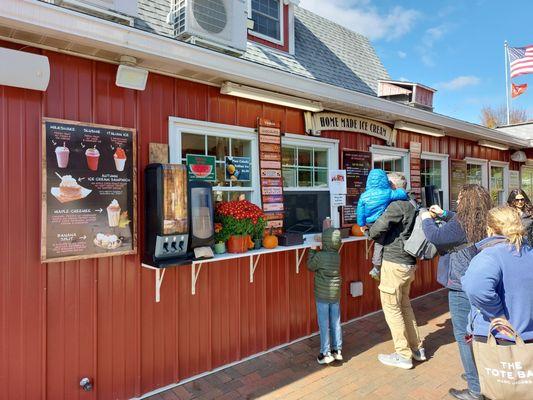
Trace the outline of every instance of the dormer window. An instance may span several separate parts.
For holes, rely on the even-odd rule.
[[[254,23],[254,27],[251,33],[255,36],[262,38],[275,43],[282,44],[283,40],[282,34],[283,30],[283,5],[281,0],[251,0],[251,16]]]

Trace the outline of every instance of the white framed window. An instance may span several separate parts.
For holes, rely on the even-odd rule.
[[[340,226],[340,216],[336,207],[331,207],[328,183],[328,169],[338,169],[338,140],[291,134],[286,134],[282,139],[282,167],[286,215],[286,229],[296,224],[313,226],[312,232],[317,232],[321,230],[322,220],[326,217],[331,217],[334,226]]]
[[[533,166],[527,166],[525,165],[521,167],[521,189],[527,194],[531,201],[532,198],[533,200]]]
[[[421,177],[421,187],[434,186],[438,192],[440,203],[444,209],[449,209],[449,173],[448,160],[449,156],[445,154],[426,152],[421,152],[421,159],[420,173]]]
[[[487,189],[489,188],[488,175],[488,160],[466,157],[465,160],[467,163],[467,184],[477,184],[482,186]]]
[[[249,14],[254,22],[254,26],[250,33],[254,36],[264,39],[276,44],[283,45],[284,41],[283,34],[284,27],[283,14],[283,0],[248,0]]]
[[[509,175],[509,163],[505,162],[497,161],[490,161],[489,163],[490,185],[489,189],[494,206],[500,205],[504,205],[506,203],[508,195]]]
[[[216,156],[216,182],[213,182],[213,189],[216,201],[236,200],[242,193],[249,200],[256,204],[260,204],[259,175],[259,164],[257,134],[253,128],[248,128],[173,117],[169,117],[169,157],[171,163],[186,163],[186,154],[195,154]],[[242,182],[225,181],[225,156],[250,157],[250,181]]]
[[[378,145],[373,145],[369,148],[372,154],[372,167],[382,169],[387,173],[394,172],[400,172],[405,176],[407,183],[407,187],[410,188],[410,172],[409,151],[406,149],[394,148]]]

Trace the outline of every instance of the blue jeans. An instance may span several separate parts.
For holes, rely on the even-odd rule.
[[[453,328],[454,335],[459,347],[460,356],[466,376],[469,390],[475,394],[480,394],[481,391],[477,369],[474,360],[472,348],[471,344],[467,343],[465,337],[467,333],[468,317],[471,307],[470,303],[466,294],[462,291],[449,290],[449,306]]]
[[[332,350],[341,350],[342,346],[342,334],[340,320],[340,306],[339,302],[335,303],[329,303],[318,300],[316,301],[317,311],[317,316],[319,328],[321,345],[320,348],[320,353],[325,354],[329,353]],[[332,346],[330,343],[330,334],[331,338]]]

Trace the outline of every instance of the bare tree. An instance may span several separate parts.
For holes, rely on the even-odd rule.
[[[484,106],[481,110],[480,116],[481,124],[487,127],[491,128],[495,128],[499,126],[507,125],[507,116],[506,107],[503,105],[498,107]],[[514,124],[528,121],[530,117],[528,111],[525,109],[515,108],[510,110],[510,124]]]

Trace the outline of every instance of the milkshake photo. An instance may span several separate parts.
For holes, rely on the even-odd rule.
[[[108,223],[110,227],[117,227],[119,224],[121,209],[116,199],[113,199],[112,201],[107,208],[108,219]]]
[[[66,168],[68,164],[70,150],[65,146],[65,142],[64,141],[63,146],[60,146],[56,147],[55,151],[57,162],[59,168]]]
[[[125,164],[126,160],[126,154],[123,148],[117,147],[117,148],[114,154],[114,159],[116,170],[120,172],[124,171]]]
[[[88,148],[85,153],[87,161],[88,168],[93,171],[97,171],[98,167],[98,163],[100,155],[99,151],[96,149],[96,145],[92,148]]]

